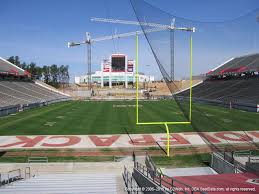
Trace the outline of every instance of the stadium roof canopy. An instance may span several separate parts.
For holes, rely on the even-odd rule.
[[[258,72],[259,70],[259,55],[258,53],[256,54],[252,54],[238,57],[230,59],[221,65],[214,69],[208,72],[207,75],[208,76],[234,74],[238,74],[248,72]]]
[[[30,76],[30,73],[15,65],[4,59],[0,57],[0,74],[10,75],[23,76]]]

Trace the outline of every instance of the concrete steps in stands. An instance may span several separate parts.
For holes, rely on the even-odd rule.
[[[60,194],[58,193],[67,194],[85,194],[90,193],[92,194],[96,193],[101,194],[103,193],[108,194],[125,193],[123,190],[124,185],[121,176],[117,174],[107,173],[93,173],[95,174],[89,173],[58,173],[54,174],[44,174],[30,178],[25,180],[14,182],[9,185],[4,186],[0,188],[0,194],[30,194],[34,193],[41,194]]]

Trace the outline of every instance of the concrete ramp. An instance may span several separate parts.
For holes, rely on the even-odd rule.
[[[190,168],[183,168],[167,169],[163,169],[163,173],[168,176],[172,177],[183,176],[189,176],[200,175],[204,175],[217,174],[212,168],[208,167],[194,167]]]

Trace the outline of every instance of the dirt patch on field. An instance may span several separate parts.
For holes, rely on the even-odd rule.
[[[59,150],[36,150],[7,151],[4,155],[3,153],[3,157],[33,157],[31,156],[37,157],[41,156],[54,157],[67,157],[72,156],[76,157],[85,156],[83,157],[92,156],[131,156],[133,152],[133,151],[138,155],[146,155],[147,152],[150,155],[158,156],[165,155],[165,151],[161,149],[158,148],[153,150],[151,148],[149,149],[139,149],[127,148],[129,149],[99,150],[81,150],[83,149],[75,150],[65,150],[67,149]],[[215,151],[218,151],[218,149],[229,151],[244,150],[252,150],[257,148],[251,145],[238,145],[232,148],[228,148],[228,150],[227,150],[223,147],[225,146],[219,147],[215,150],[212,148],[207,146],[191,147],[183,147],[175,148],[171,149],[170,154],[171,155],[190,155],[195,154],[210,153]]]

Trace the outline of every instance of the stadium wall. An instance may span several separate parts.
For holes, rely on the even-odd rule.
[[[12,114],[26,110],[40,107],[59,102],[68,101],[72,99],[70,98],[63,98],[61,99],[60,99],[49,101],[37,103],[33,103],[24,105],[20,105],[20,104],[12,106],[4,107],[0,107],[0,117],[6,116],[10,114]]]
[[[232,108],[246,111],[253,112],[259,112],[258,105],[256,104],[247,103],[237,102],[231,102],[231,103],[218,100],[210,100],[195,98],[193,96],[193,102],[204,103],[211,105],[224,106],[222,107],[228,108]]]
[[[11,114],[15,113],[19,111],[19,107],[21,106],[17,105],[13,105],[15,106],[1,107],[0,110],[0,117],[1,117]]]
[[[217,106],[221,106],[227,108],[232,108],[246,111],[253,112],[259,112],[259,105],[257,104],[250,103],[238,102],[231,102],[231,103],[218,100],[213,100],[203,99],[192,97],[192,101],[198,103],[212,105]],[[185,98],[187,97],[180,96],[176,96],[177,99],[181,101],[184,97]]]

